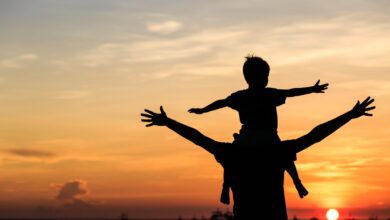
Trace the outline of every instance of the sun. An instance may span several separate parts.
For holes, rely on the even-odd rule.
[[[337,220],[339,218],[339,214],[337,210],[335,209],[329,209],[326,214],[326,218],[329,220]]]

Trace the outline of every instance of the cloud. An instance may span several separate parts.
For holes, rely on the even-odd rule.
[[[40,150],[29,149],[25,149],[19,148],[21,149],[13,149],[7,150],[8,153],[19,156],[24,157],[41,158],[49,158],[54,157],[57,155],[53,153],[48,151]]]
[[[61,201],[70,202],[72,203],[76,201],[77,203],[80,199],[78,197],[85,195],[88,193],[87,184],[85,181],[81,180],[73,180],[75,181],[70,181],[62,185],[61,185],[60,189],[56,198]]]
[[[182,24],[181,22],[172,20],[168,20],[170,21],[166,21],[157,23],[148,23],[147,22],[146,27],[149,32],[161,34],[170,34],[176,32],[181,29],[183,25]]]
[[[276,52],[275,54],[280,56],[277,60],[277,65],[288,65],[305,63],[318,60],[330,58],[334,60],[335,56],[344,63],[346,63],[357,66],[368,67],[388,67],[388,47],[384,46],[389,44],[389,26],[387,22],[375,22],[368,20],[361,22],[362,15],[354,15],[352,16],[342,16],[327,20],[311,21],[301,21],[284,26],[275,27],[268,33],[269,37],[270,47],[275,48],[275,51],[290,51],[290,54]]]
[[[297,163],[297,166],[299,170],[306,171],[310,171],[322,169],[328,165],[328,163],[326,162],[307,162],[303,163]]]
[[[238,70],[242,64],[240,58],[251,52],[270,59],[275,70],[293,66],[308,67],[308,62],[312,66],[316,64],[325,65],[333,70],[340,65],[350,65],[354,67],[388,67],[388,49],[385,45],[389,44],[389,32],[388,24],[381,22],[358,22],[363,15],[348,16],[342,16],[331,19],[321,19],[310,21],[297,21],[286,24],[280,24],[270,27],[259,26],[252,28],[244,25],[216,28],[206,28],[198,30],[189,29],[178,35],[167,37],[138,35],[123,41],[110,41],[97,45],[93,48],[82,51],[76,57],[76,62],[89,67],[106,67],[113,71],[129,74],[134,73],[145,79],[156,79],[174,76],[193,76],[202,77],[206,75],[229,75]],[[389,89],[383,88],[379,93],[385,93]]]
[[[30,53],[26,53],[28,54],[23,54],[16,57],[2,60],[0,60],[0,67],[9,68],[18,68],[22,67],[25,62],[32,61],[38,59],[38,55]]]
[[[81,198],[81,197],[86,195],[90,192],[87,186],[87,182],[83,180],[72,180],[74,181],[69,181],[64,184],[60,185],[59,186],[59,191],[57,197],[56,195],[56,199],[62,202],[65,208],[76,210],[83,210],[87,209],[96,208],[94,203],[91,202]]]
[[[194,70],[194,64],[193,59],[201,59],[205,63],[201,65],[205,68],[217,68],[220,72],[224,72],[219,67],[224,66],[224,70],[228,69],[229,65],[217,63],[224,59],[218,56],[211,59],[210,56],[215,56],[222,53],[228,57],[231,53],[227,51],[233,45],[238,45],[246,35],[247,31],[236,29],[227,29],[217,29],[203,30],[173,38],[149,38],[147,37],[131,41],[118,43],[114,42],[107,42],[89,50],[85,51],[76,58],[82,65],[90,67],[115,66],[119,69],[129,69],[129,71],[141,65],[135,65],[143,62],[142,68],[148,68],[148,76],[152,77],[156,74],[166,76],[172,75],[178,72],[183,72],[183,67],[187,70],[196,73],[200,71]],[[185,60],[190,60],[185,67]],[[201,71],[211,74],[210,71]],[[179,69],[177,65],[181,65]],[[163,68],[164,72],[160,72]]]
[[[360,81],[344,82],[336,84],[335,83],[335,87],[338,87],[344,89],[349,89],[360,88],[361,90],[365,89],[367,91],[371,94],[378,96],[389,95],[390,93],[390,81],[382,80],[358,80]]]

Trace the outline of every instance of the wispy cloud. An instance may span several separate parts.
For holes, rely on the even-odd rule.
[[[92,67],[113,66],[118,69],[127,69],[130,71],[135,71],[140,68],[150,70],[147,77],[154,78],[158,78],[165,77],[177,74],[199,74],[203,75],[206,74],[227,73],[230,66],[220,61],[230,56],[229,45],[235,45],[242,41],[246,36],[248,32],[240,29],[227,28],[216,30],[203,30],[172,38],[152,38],[146,37],[133,41],[118,43],[113,42],[102,44],[93,49],[86,51],[78,57],[76,62],[80,62],[84,66]],[[195,59],[200,61],[196,63],[192,62]]]
[[[360,168],[364,167],[368,161],[361,159],[357,160],[349,160],[337,161],[337,163],[333,162],[329,162],[325,161],[315,162],[297,163],[298,170],[302,171],[306,173],[310,173],[315,178],[311,180],[312,182],[325,181],[340,179],[349,179],[353,177],[355,172]]]
[[[30,149],[26,149],[21,148],[17,149],[10,149],[5,151],[8,152],[10,154],[22,157],[39,158],[51,158],[56,156],[56,154],[49,151],[40,150]]]
[[[220,73],[225,73],[232,69],[232,54],[241,57],[250,52],[272,58],[272,66],[276,69],[317,62],[332,66],[339,64],[349,64],[357,67],[361,66],[370,67],[385,67],[389,65],[386,60],[388,48],[378,49],[389,43],[388,37],[390,33],[386,23],[355,22],[359,16],[353,17],[339,17],[327,20],[307,21],[297,21],[293,24],[289,23],[261,29],[242,26],[226,27],[215,29],[207,28],[199,30],[195,29],[187,30],[178,36],[163,37],[157,36],[138,36],[127,41],[109,41],[88,50],[82,51],[75,60],[85,66],[94,67],[111,66],[113,71],[120,70],[146,72],[149,78],[161,78],[179,74],[202,75],[213,75]],[[151,25],[156,31],[165,26],[162,22]],[[237,64],[238,69],[241,63]],[[219,65],[223,62],[223,67]]]
[[[227,44],[224,41],[236,42],[248,32],[241,30],[236,30],[222,29],[220,30],[205,30],[194,33],[190,33],[181,37],[165,39],[157,38],[145,38],[141,40],[124,43],[114,43],[116,42],[102,44],[80,56],[81,60],[91,61],[89,63],[97,64],[104,63],[103,60],[107,61],[120,60],[128,63],[141,62],[151,62],[171,60],[189,57],[195,57],[199,55],[213,50],[213,49]]]
[[[19,56],[2,60],[0,60],[0,67],[7,68],[18,68],[22,67],[24,63],[38,59],[38,55],[30,53],[26,53],[26,54],[19,55]]]
[[[350,89],[359,88],[363,90],[364,89],[370,92],[370,94],[376,96],[389,95],[390,93],[390,80],[386,81],[387,80],[360,80],[358,81],[338,83],[333,86],[338,87],[344,89]]]
[[[304,21],[298,21],[294,23],[269,29],[268,37],[264,37],[270,44],[266,47],[273,48],[277,57],[276,64],[285,66],[305,63],[323,59],[342,60],[342,62],[358,66],[372,67],[385,66],[390,66],[386,60],[388,53],[388,49],[385,45],[389,45],[389,26],[387,22],[381,22],[361,21],[362,15],[356,14],[356,15],[336,17],[328,20]]]
[[[341,178],[343,179],[348,178],[349,174],[348,172],[337,170],[339,171],[320,171],[315,173],[314,175],[321,178],[332,179],[336,179]]]
[[[323,169],[323,167],[327,166],[328,163],[326,162],[307,162],[305,163],[297,163],[297,168],[298,166],[299,170],[306,171],[310,171],[314,170]]]
[[[173,20],[167,20],[169,21],[157,22],[150,22],[146,24],[146,27],[149,32],[161,34],[170,34],[176,32],[181,29],[183,25],[181,22]]]

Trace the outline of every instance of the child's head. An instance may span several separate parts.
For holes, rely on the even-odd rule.
[[[244,77],[250,88],[251,87],[265,87],[268,83],[268,79],[270,68],[267,62],[261,58],[251,55],[246,57],[246,60],[243,66],[243,71]]]

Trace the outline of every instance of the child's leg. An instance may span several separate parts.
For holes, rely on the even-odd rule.
[[[300,198],[302,198],[309,194],[308,193],[308,192],[301,182],[301,181],[299,178],[299,176],[295,165],[294,162],[289,162],[286,169],[289,174],[293,180],[295,186],[299,194]]]

